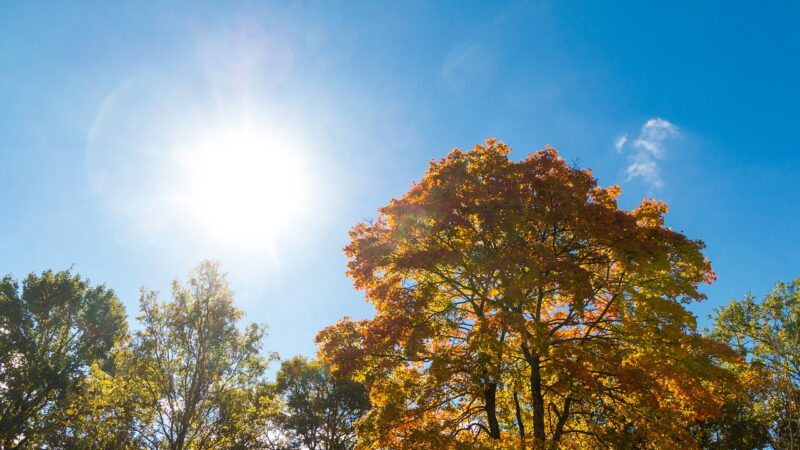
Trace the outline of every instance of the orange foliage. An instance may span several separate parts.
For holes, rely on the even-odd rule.
[[[468,152],[456,149],[439,162],[432,162],[424,178],[405,195],[382,208],[376,222],[357,224],[350,233],[348,274],[377,310],[375,318],[357,323],[346,319],[317,335],[321,355],[339,376],[355,377],[368,385],[374,408],[359,424],[360,448],[586,448],[636,442],[648,448],[691,448],[686,426],[694,420],[714,415],[734,381],[720,363],[736,356],[696,333],[694,317],[682,304],[704,298],[698,287],[716,278],[702,251],[704,244],[664,227],[667,204],[646,198],[633,212],[618,209],[619,186],[600,187],[589,171],[570,167],[550,146],[517,162],[508,158],[510,147],[492,139]]]

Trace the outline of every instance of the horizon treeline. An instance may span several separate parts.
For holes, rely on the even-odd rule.
[[[274,381],[267,376],[268,365],[280,362],[276,354],[263,351],[266,325],[246,324],[218,262],[203,261],[183,283],[175,280],[169,300],[148,289],[140,293],[137,331],[130,331],[124,306],[109,287],[91,284],[73,271],[45,271],[18,281],[8,275],[0,281],[0,449],[482,449],[800,449],[800,279],[780,283],[760,300],[749,294],[715,310],[711,329],[702,331],[686,305],[706,299],[701,287],[717,279],[701,242],[665,227],[666,203],[646,198],[631,212],[618,208],[619,186],[600,187],[590,171],[570,166],[550,147],[515,162],[502,142],[491,140],[469,151],[453,150],[446,158],[431,163],[424,177],[400,198],[379,209],[377,219],[355,225],[350,233],[347,273],[376,310],[373,318],[356,321],[347,317],[317,333],[318,359],[295,357],[282,361]]]
[[[139,302],[138,331],[129,333],[124,307],[113,291],[102,285],[93,286],[72,271],[32,273],[20,283],[7,275],[0,283],[0,448],[63,449],[342,449],[353,448],[355,438],[353,424],[370,406],[364,385],[346,380],[334,380],[324,363],[298,356],[282,361],[274,381],[267,380],[267,366],[278,359],[276,354],[261,352],[266,326],[253,324],[240,328],[243,312],[236,308],[226,279],[217,262],[205,261],[192,271],[186,286],[174,281],[170,301],[159,298],[156,292],[143,290]]]

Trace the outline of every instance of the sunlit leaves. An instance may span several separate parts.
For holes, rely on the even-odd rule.
[[[152,448],[208,449],[213,448],[257,448],[258,438],[265,431],[267,417],[252,407],[263,404],[265,394],[263,377],[267,362],[260,354],[261,342],[264,335],[263,327],[253,324],[242,330],[237,325],[243,313],[233,305],[233,297],[225,277],[215,262],[204,262],[191,274],[187,288],[175,281],[171,301],[161,301],[154,292],[144,291],[140,302],[142,328],[135,333],[132,348],[132,360],[127,379],[138,387],[147,406],[150,420],[138,423],[137,434]]]
[[[750,401],[756,406],[751,413],[755,421],[766,426],[769,432],[770,444],[776,448],[797,448],[800,444],[800,278],[791,282],[778,284],[759,302],[752,294],[739,301],[733,301],[727,306],[717,311],[713,332],[716,337],[728,343],[751,363],[739,373]]]
[[[110,363],[110,350],[126,335],[127,327],[123,306],[112,291],[102,286],[92,287],[88,281],[68,271],[58,272],[47,271],[39,275],[31,274],[20,284],[8,276],[0,280],[0,448],[24,448],[42,445],[42,439],[50,433],[58,433],[61,425],[56,417],[60,409],[67,408],[74,394],[79,390],[84,373],[94,364],[106,366]]]
[[[492,446],[510,442],[581,448],[622,440],[684,445],[692,439],[684,430],[689,422],[715,414],[732,377],[717,362],[736,358],[731,352],[696,333],[694,317],[682,303],[704,299],[698,286],[715,278],[702,252],[703,244],[664,227],[665,203],[647,199],[631,212],[618,209],[619,187],[600,188],[590,171],[568,166],[551,147],[515,162],[509,158],[510,148],[493,139],[467,152],[456,149],[439,162],[432,162],[425,176],[400,198],[381,208],[376,221],[355,225],[350,234],[348,273],[376,310],[375,318],[358,322],[346,320],[319,333],[320,355],[331,363],[334,373],[362,380],[368,385],[374,409],[359,423],[361,447]]]

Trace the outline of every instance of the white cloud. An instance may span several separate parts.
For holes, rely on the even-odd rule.
[[[616,138],[615,141],[614,145],[617,152],[622,152],[623,149],[626,143],[627,143],[628,137],[627,133],[623,133]]]
[[[633,143],[633,151],[629,157],[630,162],[626,170],[629,179],[640,178],[652,187],[657,189],[664,185],[661,178],[658,161],[666,155],[666,142],[680,135],[678,127],[663,118],[653,118],[646,121],[642,126],[639,134]],[[627,141],[627,134],[622,134],[615,142],[615,148],[620,152]]]
[[[636,153],[632,158],[631,162],[626,170],[629,180],[636,177],[640,177],[653,187],[655,188],[659,188],[663,185],[663,181],[660,176],[657,163],[651,158],[646,157]]]
[[[649,120],[642,126],[640,134],[634,144],[637,149],[648,152],[653,156],[657,158],[663,157],[664,151],[663,143],[669,139],[678,136],[678,129],[674,124],[664,119],[658,118],[654,118]]]

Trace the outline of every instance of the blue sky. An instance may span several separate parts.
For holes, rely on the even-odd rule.
[[[249,321],[268,322],[271,331],[264,348],[287,357],[297,353],[313,354],[313,334],[345,315],[364,317],[371,311],[344,275],[347,229],[405,191],[422,176],[428,161],[495,136],[512,146],[517,159],[550,143],[567,159],[592,169],[602,185],[621,184],[623,206],[631,208],[646,195],[664,199],[671,207],[667,225],[708,243],[707,253],[720,279],[706,290],[710,300],[693,308],[702,318],[712,308],[751,291],[761,295],[777,281],[800,276],[800,159],[797,120],[800,41],[797,6],[778,2],[757,5],[725,2],[419,2],[124,2],[21,2],[3,4],[0,20],[0,271],[20,277],[29,272],[69,267],[116,290],[134,317],[141,285],[169,294],[169,283],[204,258],[221,259]],[[217,143],[245,129],[253,132],[224,178],[206,186],[202,181],[231,149]],[[235,199],[207,193],[207,187],[220,186]],[[269,183],[240,174],[269,173]]]

